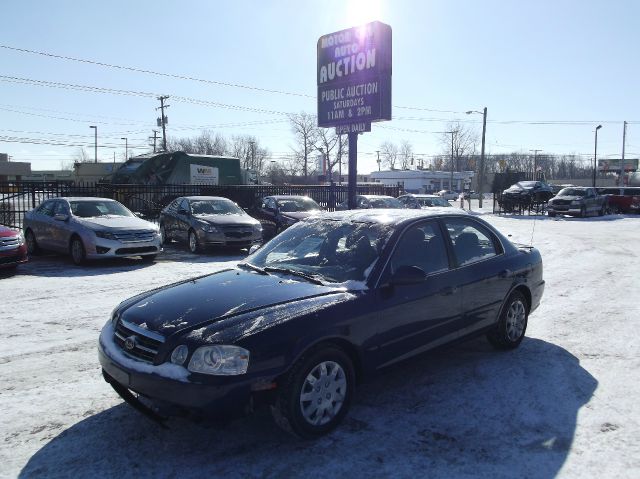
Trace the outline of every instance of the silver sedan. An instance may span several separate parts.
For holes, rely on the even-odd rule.
[[[61,197],[47,200],[25,215],[24,226],[25,240],[30,254],[35,254],[41,249],[70,254],[75,264],[79,265],[87,259],[99,259],[132,256],[140,256],[145,260],[151,262],[162,249],[158,227],[154,224],[137,217],[119,202],[105,198],[81,197]]]

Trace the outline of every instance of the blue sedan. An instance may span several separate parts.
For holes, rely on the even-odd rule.
[[[278,425],[301,437],[317,437],[330,431],[342,421],[352,403],[357,382],[388,366],[449,343],[484,334],[496,349],[515,349],[524,338],[529,315],[539,306],[544,288],[542,260],[536,248],[517,246],[483,220],[464,214],[435,210],[355,210],[318,215],[296,223],[237,265],[215,273],[143,293],[118,305],[99,336],[99,355],[105,380],[129,403],[158,421],[175,414],[224,415],[243,413],[262,403],[270,406]]]

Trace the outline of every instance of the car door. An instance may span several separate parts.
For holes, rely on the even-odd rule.
[[[52,241],[50,235],[50,231],[54,208],[55,208],[55,200],[47,200],[37,207],[32,216],[31,227],[39,246],[45,249],[52,249]]]
[[[496,321],[501,306],[513,282],[512,276],[513,272],[509,270],[508,263],[504,250],[499,240],[490,230],[480,223],[470,218],[451,217],[443,219],[449,245],[455,260],[455,267],[454,274],[462,292],[462,327],[459,333],[463,335],[491,325]]]
[[[188,232],[191,227],[191,211],[189,203],[187,199],[183,198],[178,204],[178,209],[176,213],[176,217],[173,231],[175,232],[175,237],[182,241],[188,241]]]
[[[257,209],[257,216],[263,227],[263,237],[270,238],[276,235],[278,225],[276,220],[277,212],[277,207],[275,199],[270,197],[265,197]]]
[[[52,219],[50,223],[48,235],[50,239],[52,248],[61,252],[67,252],[71,233],[71,226],[69,221],[70,211],[68,203],[64,200],[55,200]],[[66,216],[66,220],[61,219]]]
[[[451,265],[443,233],[436,219],[414,224],[405,230],[399,239],[380,278],[376,299],[380,313],[378,325],[378,348],[375,354],[377,366],[382,367],[422,352],[455,339],[462,319],[461,291]],[[411,267],[420,268],[424,273],[424,280],[411,284],[393,284],[393,278],[402,267]]]
[[[175,233],[176,217],[177,213],[178,205],[182,198],[177,198],[171,202],[167,208],[162,212],[161,219],[161,223],[164,225],[165,231],[166,240],[175,239]]]

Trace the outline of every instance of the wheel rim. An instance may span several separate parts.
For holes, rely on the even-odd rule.
[[[83,256],[83,249],[82,245],[79,240],[74,240],[72,244],[72,256],[75,262],[79,262],[82,260]]]
[[[302,415],[306,422],[315,426],[325,425],[337,416],[343,406],[347,391],[347,383],[345,371],[339,364],[333,361],[324,361],[313,368],[304,380],[300,395],[300,406]]]
[[[35,239],[33,235],[33,233],[29,232],[26,235],[26,240],[28,252],[29,254],[33,254],[35,250]]]
[[[522,301],[518,300],[512,302],[508,309],[506,321],[506,330],[507,336],[510,341],[517,341],[524,333],[526,318],[526,309]]]
[[[197,248],[197,239],[195,234],[193,231],[189,233],[189,248],[191,252],[196,252]]]

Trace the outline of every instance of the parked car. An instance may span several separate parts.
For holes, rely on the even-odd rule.
[[[543,181],[520,181],[503,191],[501,201],[504,203],[525,204],[540,203],[544,203],[554,196],[552,189],[548,184]]]
[[[454,200],[458,199],[459,195],[459,193],[451,190],[441,190],[436,194],[439,196],[445,199],[446,200]]]
[[[250,211],[251,215],[257,219],[262,225],[264,238],[269,239],[300,220],[321,213],[322,209],[314,200],[306,196],[278,195],[264,197],[257,206]]]
[[[386,208],[404,208],[404,205],[395,198],[391,196],[381,195],[356,195],[356,208],[359,209]],[[336,210],[349,210],[348,199],[336,206]]]
[[[0,225],[0,269],[5,269],[14,268],[19,264],[27,262],[28,258],[26,245],[22,233],[13,229]]]
[[[410,208],[415,209],[437,207],[447,207],[452,208],[452,205],[446,200],[440,196],[425,194],[406,194],[397,198],[403,204],[405,208]]]
[[[474,199],[481,199],[479,198],[483,195],[479,192],[473,191],[464,191],[463,195],[465,200]]]
[[[611,213],[640,213],[640,187],[608,187],[606,188],[601,188],[598,190],[600,194],[607,196],[608,208]]]
[[[132,256],[141,256],[143,260],[151,262],[162,249],[158,227],[154,224],[137,217],[119,202],[105,198],[83,197],[61,197],[47,200],[26,214],[24,220],[24,234],[29,254],[35,254],[41,249],[70,254],[74,263],[80,265],[87,259],[101,259]]]
[[[277,424],[301,437],[314,437],[331,431],[345,416],[353,400],[357,382],[391,365],[448,343],[484,334],[496,349],[516,349],[525,335],[529,314],[539,306],[544,287],[541,255],[534,247],[518,247],[480,218],[438,210],[389,209],[334,212],[308,218],[287,229],[235,267],[140,294],[117,305],[99,337],[99,357],[105,380],[128,402],[158,420],[177,413],[231,416],[249,411],[252,405],[270,404]]]
[[[562,189],[559,193],[548,201],[547,206],[548,216],[553,217],[557,214],[563,214],[584,217],[594,214],[601,216],[607,213],[607,197],[598,194],[596,188],[588,187],[572,187]]]
[[[226,198],[207,196],[189,196],[177,198],[161,211],[159,222],[162,242],[174,240],[186,242],[190,251],[196,254],[206,247],[215,246],[242,249],[262,242],[262,227],[259,221],[250,216],[234,202]]]

